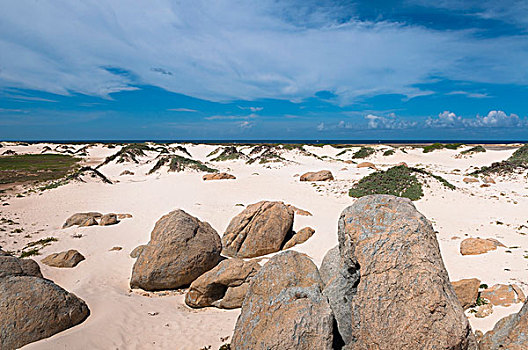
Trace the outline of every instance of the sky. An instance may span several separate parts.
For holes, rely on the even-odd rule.
[[[0,0],[0,140],[337,140],[528,140],[528,0],[393,0],[336,1],[324,0],[147,0]]]

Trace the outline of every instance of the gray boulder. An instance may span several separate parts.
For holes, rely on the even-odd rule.
[[[203,222],[181,210],[175,210],[159,219],[151,234],[151,239],[148,244],[144,246],[133,267],[131,280],[130,284],[132,288],[141,288],[145,290],[155,290],[174,289],[189,285],[197,278],[217,265],[219,261],[222,247],[219,235],[207,222]]]
[[[232,348],[237,350],[294,349],[298,350],[327,349],[332,349],[333,339],[333,315],[327,300],[322,293],[323,284],[316,266],[306,255],[291,251],[287,251],[271,258],[252,279],[237,322],[231,344]]]
[[[351,316],[350,328],[343,332],[344,322],[338,325],[348,342],[344,349],[369,349],[376,343],[376,349],[476,349],[476,344],[470,326],[451,284],[444,266],[434,231],[430,223],[414,206],[410,200],[388,195],[364,196],[344,210],[339,220],[338,238],[340,255],[344,267],[352,277],[352,294],[348,301],[332,305],[334,309],[346,306]],[[331,303],[336,299],[330,298]]]

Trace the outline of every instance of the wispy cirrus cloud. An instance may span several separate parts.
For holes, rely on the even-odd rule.
[[[246,115],[217,115],[211,116],[204,118],[207,120],[237,120],[241,119],[241,120],[257,118],[258,116],[257,114],[253,113],[252,114]]]
[[[196,112],[198,111],[194,109],[184,108],[169,108],[171,109],[167,109],[167,111],[180,112]]]
[[[373,22],[358,20],[354,13],[354,7],[332,2],[295,1],[283,3],[271,0],[249,3],[232,0],[183,2],[167,0],[146,3],[140,2],[131,7],[128,3],[91,0],[80,2],[57,0],[33,2],[31,7],[23,2],[12,1],[0,11],[0,87],[20,87],[62,94],[76,93],[105,96],[114,92],[133,89],[143,84],[156,86],[174,92],[215,101],[244,99],[273,98],[296,100],[308,98],[320,91],[330,91],[337,96],[334,100],[341,104],[350,104],[357,96],[393,93],[406,95],[410,98],[428,93],[416,88],[416,84],[427,82],[433,75],[455,80],[483,82],[528,84],[528,77],[517,72],[528,70],[528,50],[525,37],[521,35],[499,38],[475,38],[472,32],[462,30],[438,31],[407,23],[383,21]]]

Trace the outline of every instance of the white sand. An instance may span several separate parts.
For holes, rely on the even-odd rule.
[[[147,242],[155,222],[167,212],[179,208],[209,223],[222,235],[231,218],[242,210],[238,203],[246,205],[262,200],[280,200],[311,212],[313,217],[295,216],[294,230],[310,225],[317,231],[311,239],[293,249],[306,253],[319,265],[326,251],[337,244],[337,221],[342,210],[355,201],[346,194],[353,182],[374,171],[328,158],[319,159],[291,151],[282,155],[293,162],[287,164],[247,165],[242,161],[214,162],[213,167],[235,174],[237,180],[201,181],[202,174],[194,172],[170,173],[164,168],[151,175],[144,175],[154,166],[156,153],[151,151],[139,164],[125,163],[104,165],[99,170],[117,184],[89,183],[74,183],[21,198],[11,197],[6,200],[11,205],[0,207],[1,216],[20,222],[23,233],[0,232],[0,245],[6,250],[22,249],[28,242],[52,236],[60,240],[43,249],[37,261],[51,253],[71,249],[78,249],[87,259],[72,269],[59,269],[40,264],[44,276],[85,300],[91,311],[90,317],[81,325],[24,347],[28,349],[197,349],[209,345],[216,350],[222,343],[219,338],[232,335],[239,310],[190,309],[183,302],[184,295],[176,293],[143,295],[137,291],[131,292],[128,285],[134,260],[128,255],[133,248]],[[528,226],[526,212],[528,201],[526,179],[518,176],[507,179],[497,178],[497,184],[481,189],[478,184],[464,184],[462,179],[471,166],[482,166],[508,158],[514,150],[494,151],[458,158],[459,150],[442,150],[424,154],[422,150],[409,148],[406,155],[399,150],[393,155],[385,157],[380,152],[366,159],[385,169],[402,161],[413,166],[418,165],[444,177],[459,188],[452,192],[432,180],[423,198],[414,205],[432,221],[437,232],[443,258],[451,280],[476,277],[490,286],[496,283],[517,283],[528,293],[528,259],[524,258],[528,245],[527,229],[517,230],[522,223]],[[130,213],[134,216],[114,226],[60,229],[61,225],[71,214],[85,211]],[[494,237],[513,249],[502,248],[480,256],[460,256],[459,242],[466,237]],[[496,308],[492,315],[483,319],[469,318],[473,328],[486,332],[501,318],[520,309],[520,303],[507,308]],[[332,170],[336,181],[327,183],[302,183],[293,175],[324,169]],[[95,165],[120,149],[110,149],[99,145],[91,148],[85,163]],[[217,147],[208,145],[184,145],[195,158],[206,162],[206,156]],[[11,148],[18,153],[40,153],[45,144],[22,146],[4,143],[0,154]],[[320,157],[334,157],[343,150],[329,146],[305,148]],[[339,156],[342,160],[351,159],[354,150]],[[132,170],[136,175],[119,176],[124,169]],[[108,251],[115,246],[123,247],[122,251]],[[85,145],[74,145],[75,151]],[[387,146],[375,146],[379,149],[391,148]],[[71,236],[81,233],[81,239]],[[159,312],[151,317],[148,312]],[[57,145],[46,145],[54,149]]]

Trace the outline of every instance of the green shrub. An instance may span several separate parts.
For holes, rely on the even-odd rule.
[[[462,151],[460,154],[464,155],[473,154],[475,153],[486,152],[486,150],[483,146],[479,145],[474,147],[473,147],[467,150]]]
[[[423,153],[427,153],[431,152],[435,150],[446,149],[455,150],[459,148],[459,147],[463,145],[459,143],[449,144],[433,143],[435,144],[428,145],[423,147]]]
[[[383,156],[390,156],[394,154],[395,154],[395,150],[393,149],[388,149],[390,150],[386,150],[383,154]]]
[[[363,178],[349,190],[349,195],[352,197],[361,197],[373,194],[388,194],[408,198],[412,200],[419,200],[423,195],[422,185],[412,173],[410,169],[404,166],[397,166],[384,171],[379,171],[371,174]]]
[[[350,189],[349,194],[352,197],[360,197],[373,194],[388,194],[408,198],[412,200],[419,200],[423,195],[422,182],[413,174],[418,174],[432,177],[451,190],[456,188],[446,180],[439,176],[422,169],[400,165],[391,168],[385,171],[379,171],[371,174],[363,178]]]
[[[355,159],[365,158],[375,153],[375,149],[371,147],[361,147],[353,156],[352,158]]]

